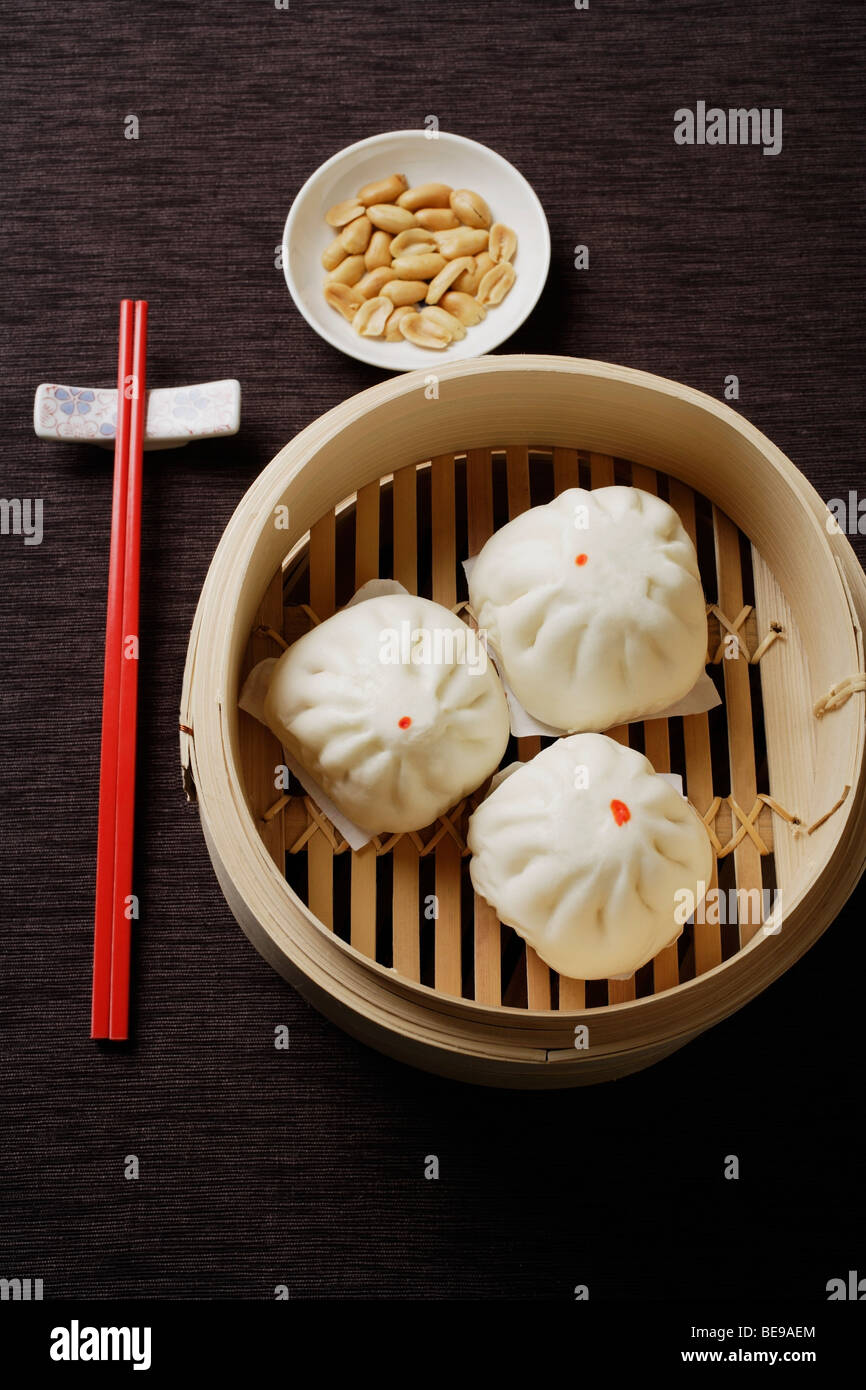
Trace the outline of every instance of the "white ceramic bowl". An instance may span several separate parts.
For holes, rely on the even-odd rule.
[[[351,145],[328,160],[306,181],[294,200],[283,233],[282,261],[287,285],[297,307],[313,329],[329,343],[357,359],[391,371],[405,371],[428,367],[435,372],[435,363],[477,357],[491,352],[514,333],[535,306],[546,280],[550,258],[550,235],[544,211],[533,189],[513,165],[487,147],[461,136],[440,132],[433,138],[422,128],[380,134]],[[431,180],[474,189],[487,200],[495,219],[515,228],[519,242],[515,258],[516,282],[503,303],[490,309],[484,322],[467,329],[466,336],[443,351],[424,350],[406,341],[396,343],[360,337],[343,317],[327,305],[322,294],[326,273],[319,257],[336,233],[324,220],[328,207],[355,194],[364,184],[397,172],[405,173],[411,187]]]

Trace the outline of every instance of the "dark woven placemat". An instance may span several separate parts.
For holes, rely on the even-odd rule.
[[[46,1295],[270,1298],[281,1283],[296,1297],[568,1297],[578,1282],[607,1298],[789,1294],[816,1296],[862,1252],[862,1156],[848,1126],[859,1084],[862,891],[809,955],[752,1005],[657,1068],[601,1089],[546,1095],[477,1091],[414,1072],[364,1049],[316,1014],[255,954],[232,919],[211,872],[196,815],[181,797],[175,726],[188,629],[213,548],[243,491],[282,444],[323,411],[382,377],[321,343],[293,308],[274,258],[285,214],[301,182],[336,149],[376,131],[423,125],[425,118],[496,147],[534,183],[550,219],[554,262],[542,303],[507,349],[589,356],[652,370],[721,396],[727,375],[740,378],[739,409],[795,460],[827,500],[864,486],[862,76],[864,13],[859,2],[780,0],[595,0],[582,12],[568,0],[507,0],[476,6],[211,0],[207,5],[134,0],[39,6],[4,3],[4,219],[2,497],[44,499],[43,544],[0,536],[3,842],[1,858],[4,1111],[0,1276],[43,1277]],[[134,1041],[127,1050],[100,1049],[87,1039],[97,772],[111,457],[92,449],[41,444],[31,432],[32,391],[40,380],[112,384],[118,299],[124,294],[149,299],[151,385],[238,376],[245,392],[240,437],[145,460],[141,698]],[[783,108],[783,152],[674,144],[674,111],[697,103]],[[740,1156],[740,1181],[723,1180],[727,1154]],[[590,270],[573,269],[575,245],[590,247]],[[292,1031],[288,1053],[272,1045],[278,1023]],[[428,1154],[440,1157],[440,1180],[424,1179]],[[126,115],[139,117],[139,140],[124,139]],[[124,1177],[126,1156],[138,1156],[139,1178]]]

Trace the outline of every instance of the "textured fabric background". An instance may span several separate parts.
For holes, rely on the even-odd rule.
[[[364,1049],[316,1014],[257,956],[232,919],[210,869],[196,814],[181,797],[175,725],[188,631],[210,556],[240,496],[279,447],[320,413],[382,377],[321,343],[293,308],[273,259],[291,197],[320,162],[353,139],[438,117],[441,125],[494,146],[533,182],[550,217],[554,264],[540,307],[506,349],[584,355],[649,369],[721,396],[727,373],[741,379],[740,410],[787,452],[827,499],[864,486],[862,65],[865,16],[859,0],[593,0],[583,13],[568,0],[496,0],[495,4],[341,3],[119,0],[36,6],[4,2],[3,421],[0,495],[45,499],[43,545],[1,536],[3,1089],[1,1276],[43,1277],[46,1296],[268,1299],[282,1282],[295,1297],[568,1298],[579,1281],[598,1299],[822,1295],[827,1279],[862,1264],[862,1134],[851,1131],[861,1081],[862,891],[807,957],[749,1007],[655,1069],[603,1088],[545,1095],[479,1091],[422,1075]],[[240,437],[147,458],[144,504],[140,770],[136,885],[144,907],[135,956],[135,1041],[126,1049],[95,1046],[88,1037],[96,799],[111,458],[93,448],[44,445],[31,432],[32,392],[40,380],[112,384],[118,300],[123,294],[150,300],[150,384],[239,377],[245,393]],[[680,148],[673,143],[673,111],[696,103],[783,107],[785,145],[777,158],[751,148]],[[740,1155],[741,1181],[722,1181],[724,1155]],[[589,273],[571,268],[575,243],[590,246]],[[290,1025],[290,1052],[274,1051],[274,1024]],[[440,1156],[441,1181],[423,1179],[428,1153]],[[139,1156],[140,1180],[123,1179],[126,1154]],[[140,118],[139,141],[122,138],[128,113]]]

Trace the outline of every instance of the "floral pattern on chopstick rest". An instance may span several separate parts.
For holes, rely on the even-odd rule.
[[[148,390],[144,440],[145,450],[179,447],[191,441],[237,434],[240,424],[240,383],[233,378],[195,385]],[[110,388],[87,388],[45,383],[37,388],[34,406],[34,429],[39,438],[69,442],[90,442],[111,448],[114,444],[117,414],[117,390]]]

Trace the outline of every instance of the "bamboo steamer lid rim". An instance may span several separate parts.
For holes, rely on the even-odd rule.
[[[811,882],[800,887],[793,907],[806,926],[768,938],[760,933],[729,960],[660,994],[595,1009],[559,1013],[480,1005],[396,976],[329,932],[291,891],[265,850],[245,799],[233,749],[236,724],[237,622],[225,622],[226,613],[236,614],[244,594],[257,600],[269,576],[259,548],[274,507],[299,489],[300,536],[324,510],[357,487],[415,459],[444,451],[492,444],[490,424],[484,424],[482,439],[464,425],[457,404],[445,422],[434,414],[448,394],[459,391],[468,402],[486,388],[501,387],[496,414],[502,421],[502,443],[551,444],[564,442],[545,435],[551,426],[534,418],[521,429],[504,418],[513,379],[556,385],[562,398],[578,384],[591,402],[619,388],[649,405],[720,425],[760,463],[767,513],[789,511],[795,498],[804,538],[821,563],[820,583],[833,602],[826,621],[841,628],[840,615],[850,615],[851,626],[841,637],[839,678],[863,667],[861,627],[866,615],[864,575],[844,534],[827,535],[825,505],[806,479],[770,441],[728,406],[698,391],[641,371],[586,359],[530,355],[481,359],[438,368],[440,401],[426,404],[425,432],[436,447],[416,448],[382,430],[374,411],[407,407],[423,394],[426,372],[407,374],[358,394],[310,424],[274,458],[242,499],[219,544],[202,591],[191,636],[184,681],[181,723],[182,760],[194,783],[211,855],[233,911],[260,951],[285,974],[287,958],[305,981],[347,1008],[362,1011],[372,1022],[434,1047],[465,1052],[466,1040],[454,1039],[453,1022],[468,1019],[482,1047],[517,1029],[529,1043],[533,1029],[569,1032],[575,1021],[590,1020],[601,1034],[596,1055],[693,1036],[752,997],[804,952],[827,923],[818,911],[830,894],[833,918],[862,872],[866,861],[862,697],[855,697],[834,714],[836,744],[853,783],[846,801],[816,837],[817,866]],[[324,467],[307,483],[323,451],[334,453],[342,435],[366,426],[377,436],[377,451],[350,487],[331,496]],[[723,479],[724,498],[716,497],[710,478],[695,483],[730,513],[738,510],[731,477]],[[820,874],[841,848],[842,868],[828,889]],[[641,449],[634,444],[608,452],[641,458]],[[284,550],[291,549],[296,527],[280,538]],[[642,1028],[622,1027],[639,1014]],[[580,447],[593,447],[593,441],[580,437]],[[809,915],[820,924],[810,931]]]

